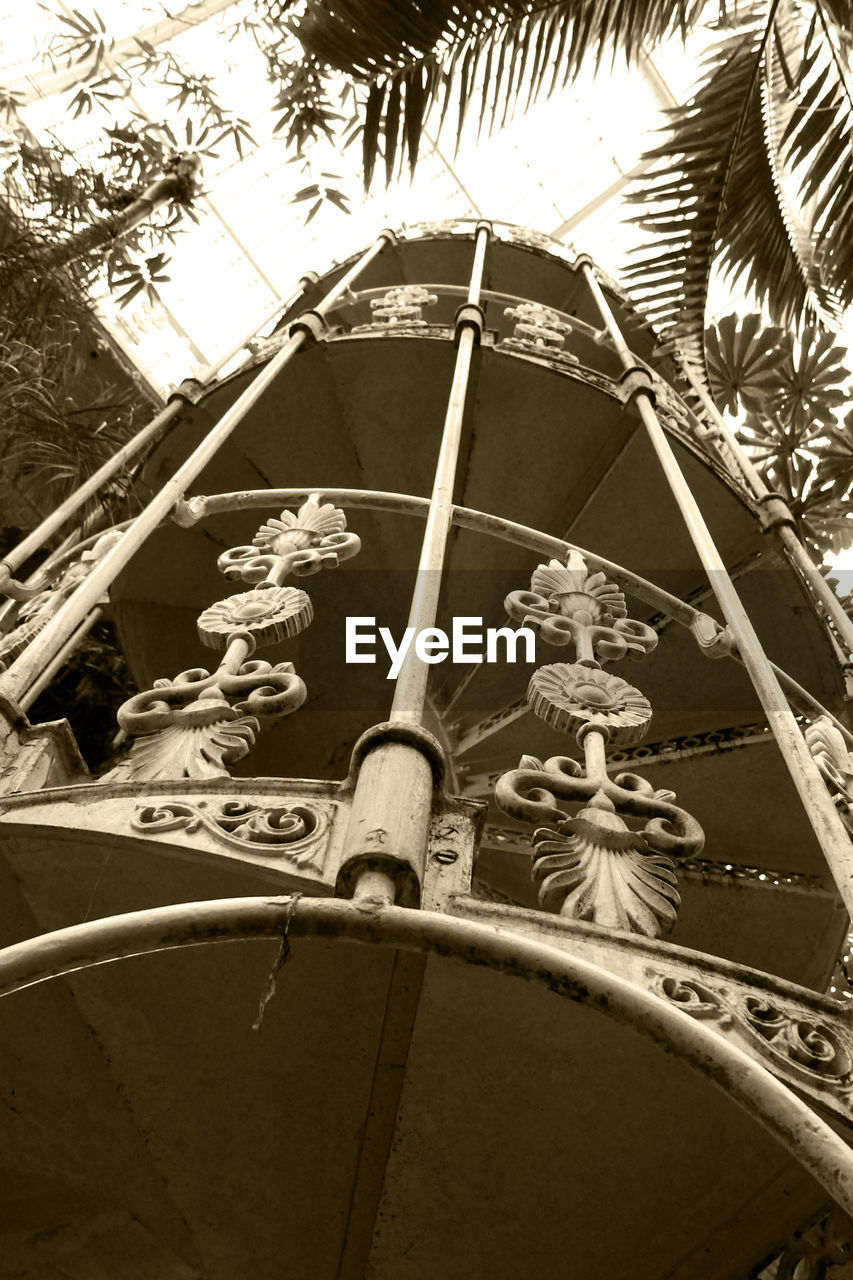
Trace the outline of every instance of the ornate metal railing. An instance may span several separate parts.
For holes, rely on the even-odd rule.
[[[321,298],[253,357],[259,373],[135,519],[54,563],[45,582],[18,583],[12,576],[96,491],[91,482],[6,558],[6,591],[22,608],[3,641],[5,728],[19,732],[21,712],[96,614],[120,572],[165,519],[189,528],[216,514],[261,508],[281,512],[218,558],[220,569],[249,588],[210,602],[197,618],[199,643],[221,655],[216,668],[192,667],[136,693],[119,710],[122,752],[100,780],[6,796],[1,821],[40,838],[67,828],[135,849],[143,839],[214,860],[275,864],[294,899],[245,899],[147,912],[10,947],[0,964],[0,992],[109,958],[217,939],[288,936],[293,931],[450,955],[523,976],[630,1024],[716,1078],[742,1106],[753,1111],[848,1209],[853,1207],[853,1159],[812,1107],[850,1124],[853,1044],[842,1003],[757,975],[727,962],[672,952],[664,963],[657,937],[674,924],[679,906],[678,876],[827,895],[825,884],[809,875],[703,858],[703,829],[671,792],[620,766],[637,762],[653,709],[642,691],[607,666],[653,652],[665,629],[629,615],[628,596],[689,631],[702,654],[743,664],[765,719],[740,740],[774,738],[845,908],[853,910],[853,734],[766,654],[671,445],[677,439],[763,515],[849,649],[853,626],[827,597],[778,497],[765,491],[709,404],[697,415],[629,344],[605,294],[630,302],[592,263],[547,240],[478,222],[460,233],[473,241],[469,277],[452,325],[453,371],[430,496],[316,487],[188,496],[195,481],[300,349],[314,342],[382,341],[388,333],[430,336],[425,309],[459,290],[430,284],[355,291],[360,276],[396,239],[389,231],[339,274]],[[509,618],[572,657],[534,670],[525,697],[492,714],[494,726],[528,713],[568,739],[565,755],[528,756],[494,780],[496,805],[522,826],[490,833],[499,842],[533,826],[529,860],[542,914],[503,904],[490,915],[468,895],[483,819],[481,779],[460,797],[445,789],[449,760],[487,735],[486,720],[455,737],[446,721],[441,743],[430,731],[429,662],[416,645],[402,658],[386,720],[361,735],[344,781],[233,777],[230,769],[249,754],[264,726],[299,711],[307,688],[292,663],[255,658],[255,651],[303,632],[314,618],[311,597],[289,581],[345,562],[361,547],[344,511],[394,511],[426,520],[407,626],[418,635],[435,628],[454,524],[525,548],[543,559],[504,601]],[[635,413],[670,489],[724,623],[628,569],[568,541],[453,502],[473,357],[478,344],[517,360],[545,362],[563,377],[592,386]],[[597,324],[482,287],[487,257],[494,236],[561,260],[582,279]],[[626,977],[572,954],[572,930],[632,970]],[[168,408],[130,445],[117,466],[155,440],[180,411]],[[605,352],[608,371],[582,366],[582,351]],[[531,919],[548,930],[546,942],[528,940]],[[497,337],[486,332],[488,308],[498,315]],[[718,744],[680,742],[682,755]],[[306,297],[323,286],[308,279]]]
[[[796,722],[778,673],[767,659],[719,556],[661,425],[706,452],[707,429],[648,365],[636,362],[599,284],[602,277],[587,258],[574,257],[570,266],[583,277],[601,324],[600,329],[529,301],[496,294],[490,296],[481,287],[487,244],[495,229],[480,222],[472,229],[474,256],[470,281],[455,326],[458,350],[432,498],[391,500],[428,518],[409,624],[418,632],[436,623],[437,594],[451,523],[471,523],[517,540],[519,534],[532,533],[538,550],[550,541],[559,554],[535,573],[533,597],[518,594],[509,609],[515,620],[534,624],[544,637],[579,645],[575,663],[546,669],[533,677],[526,704],[548,721],[578,732],[583,705],[582,750],[586,758],[587,809],[605,811],[627,805],[648,812],[665,802],[608,793],[618,785],[607,780],[603,743],[614,734],[640,734],[642,696],[632,690],[633,710],[618,677],[597,675],[578,685],[573,673],[612,660],[614,647],[650,647],[658,640],[647,624],[635,623],[627,631],[606,601],[617,599],[622,588],[662,604],[667,615],[686,623],[707,653],[732,652],[746,666],[845,902],[853,903],[847,880],[853,870],[850,841],[839,814],[850,800],[845,754],[849,743],[845,728],[811,701],[812,718],[825,726],[818,750],[816,730],[807,741]],[[578,376],[581,364],[566,342],[576,332],[594,347],[606,347],[624,370],[619,378],[604,378],[601,387],[636,406],[727,622],[724,628],[616,565],[482,513],[468,513],[451,505],[472,349],[484,339],[484,306],[501,304],[503,318],[512,322],[512,334],[498,340],[498,346],[522,358],[546,359],[570,376]],[[417,332],[427,326],[422,311],[439,296],[427,285],[353,291],[359,275],[395,237],[389,231],[342,274],[325,298],[292,327],[263,370],[202,443],[132,524],[108,548],[82,579],[68,571],[66,585],[33,597],[5,643],[8,667],[1,684],[7,696],[26,700],[46,669],[95,614],[105,590],[160,520],[171,514],[183,524],[197,520],[205,512],[228,509],[228,499],[185,499],[186,489],[251,408],[261,393],[307,340],[322,337],[328,326],[325,317],[339,308],[368,305],[372,315],[361,332]],[[213,689],[233,718],[240,703],[228,702],[223,686],[236,682],[235,693],[248,678],[286,674],[252,662],[250,671],[244,667],[255,641],[251,626],[239,640],[225,642],[221,668],[212,674],[197,668],[169,685],[169,726],[174,731],[201,715],[195,703],[206,703],[205,714],[212,715]],[[390,722],[414,725],[423,723],[428,665],[410,649],[395,684]],[[391,744],[367,755],[364,773],[372,775],[379,761],[394,758],[402,769],[401,784],[410,793],[426,796],[432,777],[422,750]],[[549,576],[578,582],[598,581],[606,596],[604,603],[583,587],[546,594],[535,590]],[[147,702],[122,714],[141,744],[156,729]],[[565,778],[577,767],[551,762],[541,770],[567,795],[581,792]],[[569,681],[559,696],[559,713],[537,682],[547,679]],[[527,706],[519,704],[495,715],[495,724],[505,723]],[[294,591],[268,581],[263,594],[268,609],[275,592]],[[289,622],[283,615],[279,625],[304,626],[298,607]],[[666,820],[687,831],[688,821],[669,812]],[[744,480],[754,485],[756,478],[738,455]],[[20,548],[7,559],[7,567],[23,562]],[[609,697],[619,690],[618,705],[603,711]],[[554,246],[538,238],[534,247],[551,253]],[[792,532],[782,514],[773,526]],[[597,690],[591,704],[577,690]],[[598,620],[572,624],[573,607],[580,617]],[[785,680],[789,695],[804,693]],[[212,632],[201,629],[202,639],[210,644]],[[12,593],[32,594],[12,583]],[[220,763],[229,757],[225,745],[220,752]],[[231,506],[246,506],[246,494]],[[588,639],[599,631],[609,639]],[[714,434],[725,439],[723,423]],[[626,714],[637,723],[621,724]],[[473,739],[456,745],[463,750]]]

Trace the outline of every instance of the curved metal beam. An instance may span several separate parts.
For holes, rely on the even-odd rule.
[[[451,521],[458,526],[493,536],[546,556],[565,556],[569,550],[579,551],[593,569],[605,572],[617,585],[622,586],[638,598],[669,615],[689,628],[700,614],[698,610],[638,575],[575,544],[492,514],[454,504]],[[313,488],[248,490],[208,496],[193,496],[180,505],[177,514],[178,523],[185,526],[194,524],[211,515],[258,507],[298,505],[316,492],[328,501],[344,507],[386,511],[427,519],[430,509],[430,498],[386,491],[317,487]]]
[[[88,967],[126,957],[213,942],[289,937],[321,937],[439,955],[525,979],[630,1027],[707,1078],[769,1131],[847,1213],[853,1214],[853,1150],[799,1098],[752,1058],[682,1011],[663,1002],[659,997],[582,959],[535,941],[468,920],[385,905],[370,897],[352,901],[297,896],[223,899],[155,908],[77,925],[19,943],[0,952],[0,995]]]
[[[569,551],[578,551],[593,569],[604,572],[618,586],[691,630],[708,617],[698,609],[638,575],[574,543],[482,511],[454,505],[452,509],[452,522],[460,527],[495,537],[544,556],[564,558]],[[245,490],[213,495],[194,496],[177,505],[174,517],[181,526],[190,527],[210,516],[238,510],[299,505],[313,493],[318,493],[328,501],[345,508],[385,511],[426,519],[430,509],[430,499],[421,496],[382,491],[315,486],[306,488]],[[853,733],[830,711],[777,665],[771,662],[771,667],[793,703],[808,716],[827,716],[852,748]]]

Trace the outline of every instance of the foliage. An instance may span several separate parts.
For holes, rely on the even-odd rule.
[[[706,58],[702,79],[689,103],[671,112],[665,139],[645,156],[653,171],[639,181],[633,197],[643,210],[636,219],[648,233],[648,248],[633,261],[629,276],[655,324],[679,339],[688,357],[700,366],[708,282],[715,267],[742,278],[767,302],[774,323],[788,326],[819,318],[831,323],[853,298],[853,169],[847,162],[853,113],[849,60],[853,0],[750,0],[738,6],[719,0],[713,15],[720,37]],[[415,169],[428,116],[435,133],[451,127],[458,145],[467,115],[477,115],[477,128],[502,126],[513,113],[572,81],[583,66],[598,69],[608,54],[634,61],[669,35],[687,36],[708,13],[697,0],[476,0],[423,4],[421,0],[316,0],[296,14],[287,0],[266,10],[299,41],[306,60],[304,113],[322,104],[329,81],[342,73],[355,85],[367,187],[380,160],[388,183],[406,162]]]
[[[810,435],[833,433],[841,388],[835,374],[839,353],[819,321],[834,318],[853,297],[853,171],[846,163],[852,118],[849,67],[853,0],[718,0],[713,16],[718,36],[705,61],[702,79],[690,101],[671,113],[664,140],[646,156],[653,172],[635,193],[648,245],[630,268],[634,287],[663,336],[676,339],[692,361],[704,362],[703,328],[708,281],[715,266],[740,275],[765,299],[774,327],[766,331],[754,320],[737,332],[722,325],[707,352],[710,377],[722,403],[753,415],[743,428],[763,462],[800,453]],[[224,12],[224,37],[233,42],[250,39],[263,56],[275,111],[273,128],[302,172],[292,198],[311,221],[326,202],[347,212],[348,200],[333,172],[312,173],[310,148],[319,141],[342,150],[360,137],[366,186],[380,161],[386,183],[417,162],[425,127],[453,130],[457,144],[469,115],[479,131],[500,127],[514,112],[570,83],[581,70],[623,55],[629,63],[672,34],[684,39],[708,17],[704,0],[452,0],[311,0],[237,0]],[[46,219],[75,228],[101,212],[119,211],[184,144],[209,157],[228,146],[240,157],[255,145],[251,123],[227,107],[208,67],[193,66],[179,40],[117,39],[99,10],[64,9],[48,53],[51,64],[77,76],[71,110],[80,116],[107,107],[115,117],[104,150],[90,170],[63,154],[60,142],[36,145],[18,127],[12,168]],[[125,303],[169,279],[162,239],[179,231],[187,211],[176,207],[135,246],[119,241],[107,255],[111,281]],[[148,120],[137,103],[143,86],[164,85],[168,120]],[[198,0],[171,21],[180,27],[207,20],[206,0]],[[0,102],[11,122],[19,120],[21,107],[10,90]],[[782,329],[801,329],[799,343],[784,338]]]
[[[407,162],[414,169],[428,115],[438,109],[437,134],[450,120],[458,143],[468,112],[476,110],[479,129],[504,125],[514,111],[567,85],[587,63],[599,64],[610,45],[624,52],[630,60],[639,56],[644,41],[653,43],[675,32],[685,35],[704,7],[702,0],[577,0],[545,4],[538,0],[496,0],[486,4],[440,0],[427,5],[415,0],[316,0],[297,17],[287,19],[287,0],[270,10],[288,27],[319,71],[320,81],[341,72],[362,89],[359,97],[363,144],[365,185],[369,187],[377,160],[383,157],[386,182]]]
[[[740,400],[745,410],[758,412],[777,384],[778,372],[782,357],[780,346],[782,331],[777,328],[763,328],[760,315],[747,315],[740,324],[737,316],[729,315],[707,331],[705,337],[708,370],[713,395],[720,407],[735,413]]]
[[[128,437],[140,413],[150,410],[147,402],[133,385],[119,386],[114,378],[96,374],[98,342],[84,301],[63,280],[41,270],[36,244],[19,234],[0,250],[0,450],[3,456],[2,501],[5,519],[31,527]],[[112,515],[128,478],[119,477],[111,490],[100,495]]]
[[[720,408],[744,415],[737,436],[763,474],[768,486],[782,495],[793,512],[801,538],[821,557],[844,550],[853,540],[853,511],[848,500],[853,486],[853,411],[840,424],[839,409],[850,400],[850,373],[842,362],[845,354],[830,332],[808,325],[798,338],[775,327],[763,328],[760,315],[748,315],[741,323],[731,314],[705,333],[711,386]]]
[[[116,714],[120,704],[137,691],[118,643],[112,623],[102,619],[91,629],[62,670],[33,704],[28,717],[35,723],[67,718],[71,721],[76,741],[87,764],[93,772],[100,771],[112,754],[112,743],[116,734]]]
[[[79,151],[63,141],[60,129],[35,135],[27,125],[26,86],[0,90],[0,393],[4,504],[8,517],[30,524],[102,462],[107,453],[127,438],[141,414],[150,414],[150,402],[135,390],[94,379],[84,351],[92,328],[85,297],[97,283],[106,283],[123,307],[141,296],[157,304],[158,287],[169,281],[170,249],[195,218],[192,200],[200,194],[185,184],[168,203],[136,227],[130,222],[140,196],[152,192],[162,176],[178,172],[186,146],[201,158],[217,159],[225,148],[239,159],[256,146],[249,121],[226,107],[212,76],[191,65],[173,42],[117,41],[99,10],[44,7],[57,28],[47,48],[45,75],[67,72],[72,85],[66,106],[70,119],[103,116],[106,123],[92,146]],[[329,124],[322,107],[302,110],[307,64],[294,61],[289,72],[282,51],[293,39],[259,21],[250,33],[263,50],[285,111],[278,122],[296,151],[302,182],[293,199],[309,202],[307,221],[326,203],[348,213],[347,197],[327,172],[315,183],[301,148]],[[153,119],[140,107],[140,94],[150,85],[159,85],[164,118]],[[109,496],[114,500],[128,488],[127,476]]]
[[[701,366],[707,284],[715,267],[741,277],[766,301],[773,323],[789,327],[819,319],[831,323],[853,298],[853,169],[846,163],[853,115],[849,60],[853,0],[718,0],[712,18],[720,36],[705,60],[702,79],[690,101],[672,112],[664,140],[645,157],[652,170],[634,192],[649,245],[632,263],[629,276],[657,326],[680,340],[686,355]],[[630,64],[670,35],[684,38],[709,17],[704,0],[453,0],[317,0],[298,6],[291,0],[240,0],[228,35],[249,35],[263,55],[275,97],[276,131],[300,159],[314,141],[325,139],[341,150],[360,135],[366,187],[380,161],[386,182],[417,163],[427,119],[435,134],[451,128],[458,143],[468,116],[476,117],[477,130],[499,128],[515,112],[569,84],[581,71],[622,54]],[[171,88],[174,107],[197,112],[196,146],[251,140],[248,123],[224,110],[210,77],[187,65],[173,50],[141,41],[121,57],[100,13],[73,10],[54,43],[53,56],[86,70],[78,95],[81,111],[99,99],[126,101],[133,81],[157,78]],[[311,175],[294,195],[311,219],[326,200],[346,210],[347,198],[340,189]]]
[[[650,317],[679,336],[689,356],[699,359],[708,284],[713,267],[745,282],[765,302],[774,323],[788,326],[819,317],[832,324],[853,300],[853,219],[849,207],[853,193],[853,175],[846,161],[853,118],[848,51],[853,9],[847,0],[751,0],[706,57],[702,79],[690,102],[671,112],[665,140],[648,154],[656,166],[632,197],[645,210],[636,220],[649,235],[650,250],[636,259],[628,276],[645,296]]]

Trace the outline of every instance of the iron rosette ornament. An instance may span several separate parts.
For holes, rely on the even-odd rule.
[[[530,591],[521,590],[510,593],[505,600],[505,609],[510,617],[537,631],[545,642],[556,646],[575,645],[578,663],[598,667],[599,660],[616,661],[628,656],[641,657],[654,649],[658,641],[657,633],[647,624],[628,618],[624,594],[600,572],[590,573],[580,552],[571,551],[565,565],[553,558],[547,565],[541,563],[532,574]]]
[[[658,789],[636,774],[626,772],[607,779],[585,777],[579,762],[561,755],[543,761],[523,756],[520,768],[502,775],[494,793],[499,807],[512,817],[529,822],[548,822],[533,832],[533,880],[538,886],[542,909],[609,927],[654,937],[673,928],[679,903],[674,860],[696,856],[704,846],[704,834],[696,819],[675,804],[672,791]],[[638,820],[630,826],[624,817]]]
[[[541,666],[532,674],[527,693],[527,700],[534,714],[559,731],[567,733],[577,732],[589,724],[605,732],[609,743],[616,745],[632,745],[644,737],[652,716],[652,706],[641,692],[620,677],[580,663],[570,664],[559,663]]]
[[[253,540],[253,544],[231,548],[218,558],[217,565],[228,579],[239,579],[267,587],[280,586],[290,575],[307,576],[326,568],[336,568],[342,562],[358,554],[362,543],[356,534],[347,530],[344,512],[330,504],[321,504],[319,495],[313,493],[296,515],[286,510],[261,526]]]
[[[300,634],[313,620],[313,606],[309,596],[304,592],[290,587],[271,587],[256,589],[218,601],[203,612],[197,620],[199,638],[206,647],[226,651],[232,634],[249,630],[258,646],[274,644]]]
[[[227,767],[249,754],[262,725],[285,717],[301,707],[307,696],[307,689],[290,662],[273,665],[263,660],[246,661],[233,673],[221,668],[212,674],[203,668],[188,669],[172,679],[156,679],[152,688],[135,695],[120,707],[117,718],[123,732],[134,740],[126,757],[103,777],[106,782],[188,778],[199,779],[229,776]]]

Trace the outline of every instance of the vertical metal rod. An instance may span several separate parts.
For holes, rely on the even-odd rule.
[[[129,441],[124,445],[0,561],[0,591],[7,591],[12,598],[20,598],[20,589],[16,590],[10,581],[12,574],[84,505],[127,461],[160,435],[183,408],[183,399],[175,398]],[[213,378],[223,366],[242,350],[259,329],[282,310],[292,306],[306,290],[300,281],[300,288],[284,303],[279,302],[251,331],[212,364],[200,371],[199,381],[205,384]],[[22,598],[29,598],[31,590]]]
[[[99,607],[93,610],[86,616],[63,647],[41,673],[38,678],[20,700],[20,706],[26,712],[50,684],[76,650],[83,639],[102,616],[103,610]]]
[[[183,401],[176,399],[168,404],[143,428],[114,454],[73,493],[58,506],[29,534],[0,561],[0,589],[14,598],[29,598],[31,591],[23,592],[11,582],[12,574],[35,552],[72,516],[118,472],[125,462],[158,437],[183,408]]]
[[[187,489],[306,340],[306,331],[303,327],[290,337],[189,457],[129,527],[120,540],[96,565],[87,578],[69,598],[43,630],[0,678],[0,691],[14,700],[19,700],[100,599],[146,539],[183,497]],[[395,239],[393,232],[382,231],[375,242],[317,305],[314,312],[322,317],[349,288],[351,283],[378,255],[386,244]]]
[[[649,393],[641,388],[636,395],[637,409],[714,592],[738,646],[739,654],[758,696],[848,913],[853,915],[853,844],[795,719],[773,669],[741,601],[651,403]],[[637,367],[589,264],[581,266],[593,297],[626,369]]]
[[[584,754],[586,777],[592,781],[597,781],[602,784],[607,781],[606,744],[610,736],[607,730],[593,722],[582,735],[578,735]]]
[[[469,375],[476,334],[472,327],[465,326],[460,333],[456,361],[436,468],[429,512],[407,626],[415,628],[415,634],[435,624],[448,539],[452,521],[453,492],[456,476]],[[413,643],[408,650],[397,679],[390,716],[391,722],[421,723],[424,715],[429,666],[418,657]],[[468,304],[479,305],[489,228],[481,225],[476,232],[474,256],[467,298]]]
[[[838,597],[813,561],[794,528],[787,524],[774,526],[774,533],[825,609],[849,653],[853,655],[853,623],[846,613]],[[754,494],[760,500],[773,494],[752,461],[743,449],[710,396],[696,376],[686,359],[683,364],[687,378],[720,432]]]
[[[435,785],[433,764],[420,743],[389,740],[386,734],[362,759],[353,798],[345,857],[353,865],[353,896],[395,900],[400,866],[410,868],[422,885],[426,864]],[[407,624],[416,632],[434,625],[453,510],[452,503],[471,359],[477,335],[472,318],[467,324],[460,315],[457,322],[458,350],[435,473],[430,507]],[[398,677],[390,715],[391,723],[423,724],[429,668],[410,646]],[[478,308],[490,227],[484,224],[477,227],[467,305]]]

